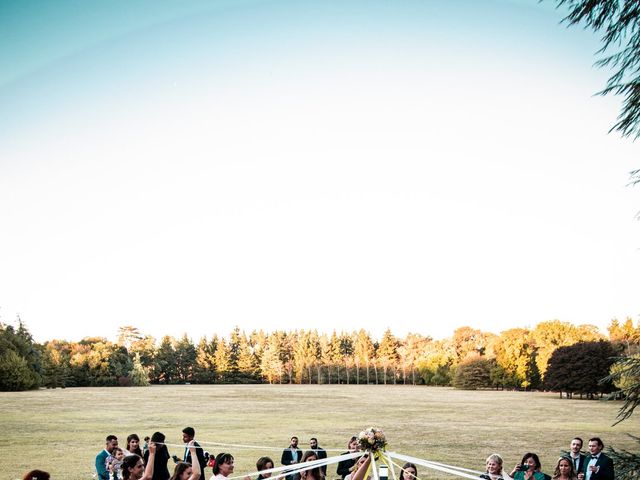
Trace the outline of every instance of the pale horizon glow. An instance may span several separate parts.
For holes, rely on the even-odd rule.
[[[0,79],[0,322],[12,323],[18,313],[37,341],[103,336],[115,340],[119,326],[132,325],[149,335],[226,336],[236,324],[244,331],[314,329],[324,332],[365,329],[378,339],[387,327],[400,337],[412,332],[443,339],[464,325],[494,333],[550,320],[596,325],[604,332],[611,319],[639,318],[640,234],[638,190],[627,186],[629,172],[637,167],[637,145],[608,131],[618,114],[620,98],[594,96],[606,83],[607,72],[591,67],[600,42],[591,32],[559,25],[562,14],[537,1],[516,1],[284,2],[140,2],[130,11],[125,2],[79,5],[56,1],[53,13],[6,5],[0,8],[5,40],[0,45],[2,64],[11,66]]]

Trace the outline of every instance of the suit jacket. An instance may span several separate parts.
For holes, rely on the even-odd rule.
[[[341,476],[343,480],[350,472],[351,474],[350,470],[355,464],[357,459],[349,459],[347,460],[343,460],[338,463],[337,468],[337,474]],[[353,452],[348,451],[341,454],[345,455]]]
[[[614,480],[615,478],[613,460],[605,454],[601,452],[595,465],[599,468],[598,472],[593,473],[590,477],[590,480]],[[586,474],[590,460],[588,455],[584,462],[583,470],[582,470],[585,475],[586,480]]]
[[[281,464],[284,465],[291,465],[294,460],[293,459],[291,447],[289,447],[285,449],[284,448],[281,459]],[[296,462],[300,462],[302,458],[302,451],[300,448],[296,448],[297,455]]]
[[[318,446],[314,451],[315,451],[318,460],[327,458],[327,454],[326,450]],[[320,467],[325,477],[326,477],[326,472],[327,466],[326,464],[321,467]]]
[[[579,457],[577,468],[575,468],[576,474],[584,471],[584,464],[586,460],[587,456],[584,454],[580,453],[578,459]],[[570,458],[574,464],[574,468],[575,466],[575,462],[574,458],[569,455],[568,458]]]
[[[196,447],[196,456],[198,460],[200,468],[201,474],[201,479],[206,480],[205,473],[206,461],[205,463],[204,451],[197,442],[194,442],[194,446]],[[193,464],[192,462],[191,453],[187,447],[185,447],[184,461],[188,463]]]
[[[107,451],[103,449],[96,457],[95,462],[95,466],[98,477],[99,480],[108,480],[109,476],[109,472],[107,471],[106,464],[106,459],[111,455]]]

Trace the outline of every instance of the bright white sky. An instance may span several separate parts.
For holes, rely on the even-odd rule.
[[[38,340],[100,336],[115,338],[119,325],[134,325],[149,335],[226,335],[233,328],[348,330],[365,328],[378,337],[388,326],[400,337],[411,331],[443,339],[463,324],[493,332],[555,319],[605,328],[613,317],[638,319],[640,253],[639,190],[627,187],[628,172],[637,167],[637,145],[607,132],[619,111],[619,99],[592,96],[606,84],[607,72],[592,68],[599,42],[590,32],[558,25],[562,14],[536,1],[470,1],[182,2],[25,2],[0,3],[0,301],[0,321],[12,323],[18,313]]]

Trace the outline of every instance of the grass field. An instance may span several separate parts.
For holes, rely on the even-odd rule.
[[[445,388],[405,386],[305,385],[211,386],[183,385],[140,388],[87,388],[48,390],[14,393],[0,393],[0,479],[15,480],[28,469],[39,468],[49,471],[55,479],[92,479],[94,457],[103,447],[106,434],[116,434],[123,446],[128,434],[134,432],[142,437],[159,430],[166,434],[168,444],[181,444],[181,431],[184,426],[194,426],[198,440],[211,452],[230,451],[236,458],[235,476],[255,470],[255,460],[262,455],[271,456],[279,466],[280,455],[292,435],[298,435],[303,451],[311,436],[317,436],[323,448],[344,451],[348,437],[369,426],[384,428],[389,444],[388,450],[429,460],[482,470],[485,457],[494,452],[502,454],[509,469],[529,450],[540,454],[544,472],[551,473],[561,449],[566,449],[572,437],[578,435],[585,439],[597,435],[614,448],[633,448],[633,443],[626,433],[640,433],[640,414],[615,427],[611,427],[620,404],[616,402],[559,399],[557,394],[519,392],[461,391]],[[418,477],[432,479],[453,477],[420,467]],[[270,447],[265,449],[217,446],[207,442]],[[169,446],[169,452],[181,456],[183,449],[178,446]],[[328,479],[336,478],[334,467],[329,466]]]

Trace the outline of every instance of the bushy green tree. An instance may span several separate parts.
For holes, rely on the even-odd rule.
[[[495,364],[495,360],[491,360],[480,356],[469,357],[457,366],[455,375],[453,379],[453,387],[459,389],[473,390],[491,387],[492,384],[490,374],[492,369]]]
[[[19,391],[32,389],[39,387],[39,377],[30,367],[26,359],[13,350],[6,350],[0,357],[0,390],[5,391]]]

